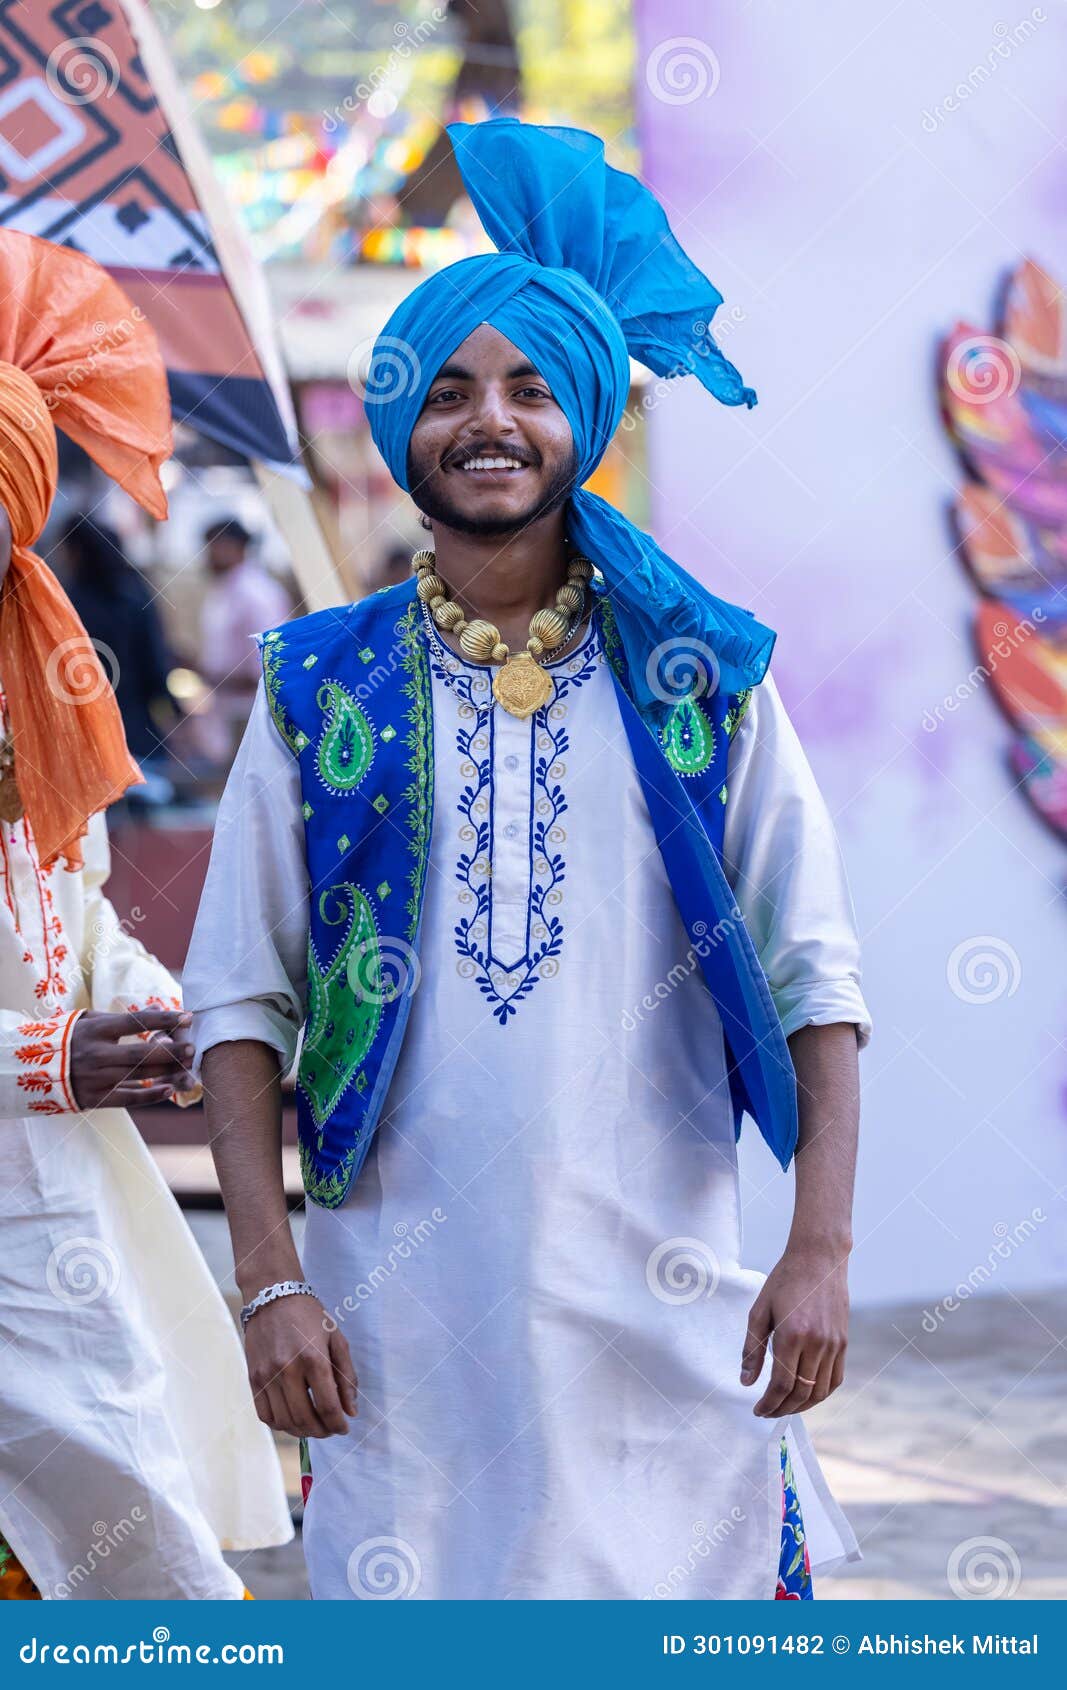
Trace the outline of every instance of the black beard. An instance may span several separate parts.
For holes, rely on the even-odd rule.
[[[419,486],[418,495],[412,494],[416,506],[424,516],[456,532],[483,537],[504,537],[521,531],[565,503],[572,493],[577,480],[579,467],[577,452],[572,445],[569,459],[556,473],[543,493],[528,510],[506,519],[471,517],[455,509],[445,497],[437,497],[429,488],[428,481],[421,476],[419,468],[409,456],[407,470],[408,486]]]

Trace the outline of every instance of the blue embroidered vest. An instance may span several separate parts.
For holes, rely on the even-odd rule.
[[[302,1174],[309,1199],[329,1209],[342,1203],[366,1156],[398,1058],[417,981],[419,939],[433,818],[434,755],[428,648],[413,580],[349,606],[321,611],[269,631],[260,638],[265,685],[274,723],[299,765],[310,892],[307,1011],[296,1079]],[[595,611],[637,772],[676,902],[724,1028],[736,1129],[748,1111],[784,1168],[797,1142],[796,1083],[792,1062],[766,980],[722,867],[728,746],[751,695],[712,696],[678,704],[662,733],[648,726],[634,707],[608,596],[594,582]]]

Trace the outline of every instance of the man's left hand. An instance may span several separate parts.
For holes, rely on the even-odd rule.
[[[741,1383],[754,1385],[762,1371],[768,1343],[773,1337],[771,1378],[753,1411],[758,1417],[775,1418],[803,1411],[824,1401],[843,1382],[849,1307],[846,1260],[822,1254],[787,1250],[767,1279],[751,1309],[742,1362]]]

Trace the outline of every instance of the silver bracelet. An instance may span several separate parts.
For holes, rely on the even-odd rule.
[[[296,1295],[316,1295],[312,1286],[306,1281],[289,1280],[275,1283],[263,1289],[247,1304],[241,1308],[240,1315],[242,1330],[246,1327],[253,1314],[266,1305],[281,1298]]]

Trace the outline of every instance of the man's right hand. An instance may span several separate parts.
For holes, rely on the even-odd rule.
[[[281,1297],[257,1310],[250,1318],[244,1332],[249,1378],[259,1418],[274,1430],[297,1436],[321,1438],[348,1433],[348,1417],[357,1415],[357,1379],[347,1342],[338,1329],[329,1330],[324,1308],[318,1300],[305,1294]]]
[[[71,1085],[79,1110],[106,1107],[141,1107],[159,1102],[194,1083],[187,1067],[195,1054],[188,1032],[192,1017],[188,1011],[148,1010],[125,1013],[83,1012],[75,1022],[71,1036],[70,1057]]]

